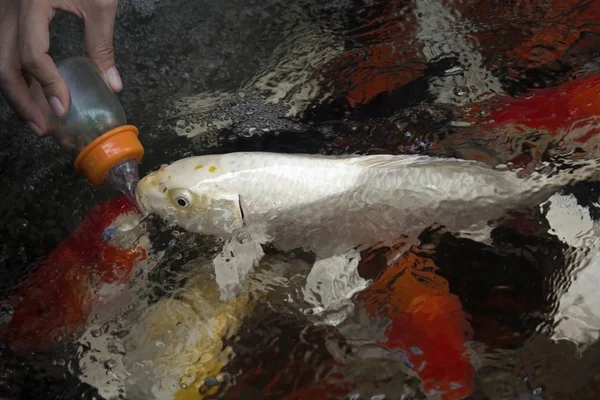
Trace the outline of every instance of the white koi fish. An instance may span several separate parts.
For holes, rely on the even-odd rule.
[[[138,205],[144,214],[153,213],[189,231],[231,239],[244,232],[261,244],[269,242],[284,251],[300,248],[313,251],[320,260],[353,250],[395,245],[405,237],[415,237],[428,227],[439,224],[454,232],[473,228],[502,217],[508,211],[539,204],[559,189],[571,183],[587,179],[598,169],[596,161],[573,162],[569,168],[547,175],[536,172],[526,179],[519,178],[515,172],[495,169],[474,161],[413,155],[332,156],[312,155],[296,155],[258,152],[242,152],[217,155],[198,156],[182,159],[148,175],[139,182],[136,191]],[[223,264],[232,258],[224,256]]]

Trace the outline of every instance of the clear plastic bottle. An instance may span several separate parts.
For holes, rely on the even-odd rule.
[[[75,169],[86,177],[95,186],[106,184],[124,193],[135,204],[134,190],[139,178],[137,165],[143,157],[144,150],[138,138],[138,130],[134,125],[128,125],[124,109],[112,91],[103,79],[100,72],[92,61],[85,57],[73,57],[57,63],[57,67],[69,90],[70,100],[68,111],[64,117],[56,118],[49,108],[38,82],[31,86],[32,93],[37,103],[42,105],[46,115],[50,134],[54,137],[59,146],[73,157]]]

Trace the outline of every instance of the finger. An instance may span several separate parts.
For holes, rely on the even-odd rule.
[[[20,62],[24,71],[30,74],[41,84],[43,91],[54,114],[58,117],[64,116],[68,108],[69,102],[69,94],[68,89],[53,60],[48,54],[49,46],[49,26],[53,13],[53,9],[49,7],[44,7],[34,2],[29,6],[22,7],[19,22],[19,48]]]
[[[44,136],[47,132],[47,127],[45,119],[30,93],[26,82],[19,72],[12,70],[6,74],[4,71],[0,73],[0,85],[2,94],[10,105],[22,118],[26,120],[29,126],[34,133],[39,136]]]
[[[8,3],[4,2],[0,4],[0,91],[12,109],[16,111],[22,118],[26,120],[33,131],[40,136],[46,133],[47,129],[42,111],[38,108],[28,89],[28,85],[21,73],[21,69],[18,62],[17,51],[18,7],[16,3]]]
[[[119,92],[122,88],[122,81],[118,72],[115,66],[113,36],[117,5],[117,0],[97,0],[87,3],[83,13],[85,28],[85,34],[86,50],[88,55],[95,63],[103,74],[104,79],[114,92]]]

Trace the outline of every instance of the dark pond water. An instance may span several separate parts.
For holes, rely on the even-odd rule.
[[[315,305],[304,293],[312,261],[310,254],[281,254],[270,248],[235,302],[218,302],[210,261],[223,245],[215,239],[185,233],[154,218],[115,219],[118,212],[93,207],[103,204],[121,205],[108,188],[93,188],[73,172],[71,163],[50,140],[37,140],[3,103],[0,109],[0,182],[5,194],[0,201],[0,320],[4,334],[0,349],[0,399],[199,399],[206,398],[249,399],[597,399],[600,395],[600,268],[598,230],[600,184],[593,182],[580,183],[554,195],[550,202],[509,216],[492,231],[458,237],[436,229],[422,233],[420,243],[386,268],[390,253],[364,256],[356,274],[332,284],[332,293],[371,278],[374,283],[354,296],[340,296],[335,312],[315,315],[306,311]],[[146,149],[141,176],[171,161],[192,155],[247,150],[333,154],[416,153],[478,160],[494,166],[508,164],[528,169],[545,160],[598,157],[597,135],[600,83],[600,3],[596,1],[346,0],[323,1],[179,0],[121,0],[115,35],[117,62],[126,88],[119,96]],[[82,26],[76,19],[58,14],[53,24],[52,53],[57,59],[83,53]],[[83,220],[99,238],[109,224],[118,232],[112,240],[122,251],[107,250],[100,240],[74,233]],[[4,330],[22,316],[27,329]],[[128,265],[134,247],[147,251]],[[89,216],[104,215],[106,220],[89,222]]]

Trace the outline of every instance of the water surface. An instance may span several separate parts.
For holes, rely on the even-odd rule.
[[[597,2],[449,1],[435,0],[389,1],[166,1],[121,1],[115,36],[117,60],[126,88],[120,97],[131,122],[139,126],[146,151],[140,174],[188,155],[245,150],[334,154],[415,153],[476,159],[492,165],[507,164],[529,168],[551,156],[597,158],[596,116],[585,112],[587,102],[593,104],[600,10]],[[220,304],[210,297],[213,276],[207,264],[223,243],[183,232],[150,218],[127,243],[148,246],[149,259],[137,266],[132,280],[123,286],[95,286],[103,300],[73,338],[57,337],[53,346],[21,354],[2,346],[0,397],[46,399],[107,398],[110,393],[126,398],[152,398],[151,385],[157,381],[153,365],[163,365],[161,379],[185,391],[203,378],[201,392],[208,398],[295,398],[425,399],[421,379],[397,353],[380,344],[387,319],[368,313],[368,307],[391,302],[368,294],[337,304],[346,319],[332,327],[334,314],[314,315],[305,310],[315,309],[303,292],[312,260],[310,255],[269,253],[248,281],[238,304]],[[444,288],[459,301],[472,332],[468,345],[476,383],[471,399],[593,399],[599,397],[600,303],[596,294],[600,275],[597,254],[598,183],[589,182],[556,194],[549,204],[512,215],[482,241],[433,231],[423,233],[418,261],[437,268],[423,291]],[[49,140],[37,140],[3,105],[1,111],[0,181],[6,194],[0,202],[0,285],[2,297],[7,300],[36,269],[37,262],[73,232],[94,205],[115,195],[107,189],[93,189],[72,171],[70,163]],[[58,58],[82,53],[82,25],[61,14],[54,25],[52,54]],[[573,103],[570,116],[552,118],[552,105],[585,91],[584,101]],[[186,358],[193,367],[185,380],[170,376]],[[360,279],[377,279],[381,266],[360,266]],[[501,110],[534,110],[529,122],[519,120]],[[338,282],[342,289],[359,278],[350,275]],[[3,320],[18,311],[3,306]],[[564,85],[579,79],[585,83],[573,89]],[[434,325],[422,335],[437,332]]]

